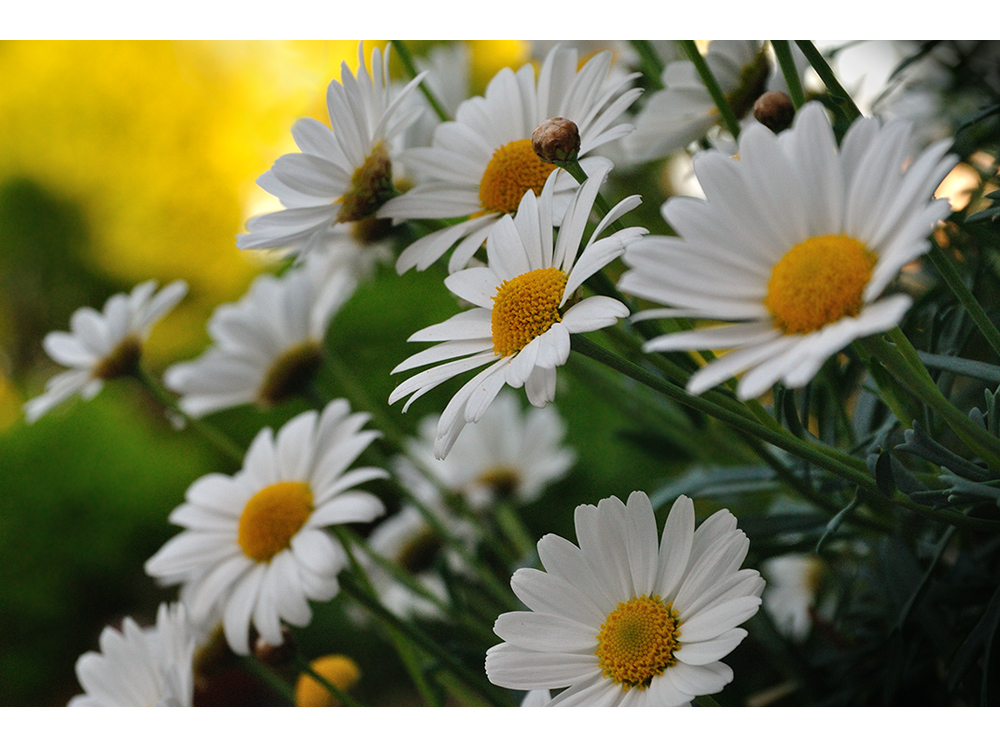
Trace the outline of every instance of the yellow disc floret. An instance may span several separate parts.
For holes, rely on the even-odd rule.
[[[313,504],[313,497],[309,484],[302,482],[280,482],[269,486],[255,494],[248,502],[240,518],[238,529],[238,542],[245,555],[256,562],[268,562],[278,553],[290,547],[291,540],[311,515]]]
[[[539,195],[548,177],[557,166],[543,162],[535,153],[530,138],[510,142],[496,150],[487,167],[481,181],[479,193],[480,202],[485,210],[506,213],[515,213],[523,196],[530,190]]]
[[[318,369],[322,361],[321,347],[314,341],[307,341],[290,348],[277,358],[265,374],[257,394],[258,401],[265,406],[277,404],[304,390]]]
[[[636,687],[642,689],[647,688],[653,678],[675,663],[674,653],[678,648],[679,622],[670,605],[662,602],[658,596],[642,595],[621,603],[608,616],[597,637],[599,643],[596,653],[603,674],[626,690]]]
[[[862,307],[862,296],[876,262],[876,255],[855,239],[840,234],[810,238],[792,248],[774,267],[764,303],[773,316],[776,325],[789,334],[811,333],[846,316],[857,316]]]
[[[561,320],[559,307],[568,276],[557,268],[539,268],[502,282],[493,298],[491,321],[492,336],[495,355],[505,356],[517,353],[532,340],[546,331],[555,323]]]

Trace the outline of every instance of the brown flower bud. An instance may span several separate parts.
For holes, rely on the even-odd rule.
[[[781,91],[768,91],[759,97],[756,101],[753,108],[753,114],[756,120],[763,124],[774,132],[778,133],[788,128],[794,119],[795,109],[792,101],[788,94]]]
[[[553,163],[575,159],[580,149],[580,137],[577,125],[572,121],[562,117],[554,117],[542,123],[534,130],[531,140],[533,149],[538,158],[547,163]]]

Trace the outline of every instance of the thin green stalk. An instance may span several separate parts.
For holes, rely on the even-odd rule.
[[[908,359],[916,353],[908,353],[913,349],[908,342],[901,348],[886,341],[878,334],[859,341],[861,345],[867,348],[870,354],[884,365],[887,370],[915,396],[930,407],[944,420],[956,435],[994,471],[1000,472],[1000,440],[979,426],[945,397],[922,364],[916,369]]]
[[[413,58],[404,42],[400,40],[393,40],[392,45],[396,50],[401,62],[411,79],[417,76],[418,72],[415,66]],[[419,88],[439,118],[443,121],[448,121],[450,118],[446,110],[423,80],[418,83]]]
[[[796,40],[796,43],[821,79],[828,90],[838,101],[848,118],[849,123],[862,116],[860,111],[850,95],[837,79],[830,65],[812,42],[807,40]]]
[[[306,674],[314,679],[332,695],[338,702],[341,706],[356,707],[361,705],[358,701],[318,672],[315,669],[299,652],[296,656],[296,665],[302,673]]]
[[[932,242],[931,249],[927,255],[949,287],[965,308],[974,322],[995,352],[1000,356],[1000,332],[989,317],[985,310],[964,282],[957,268],[951,259],[937,244]]]
[[[630,44],[636,51],[640,58],[640,65],[644,73],[647,80],[647,86],[655,90],[662,88],[662,74],[664,70],[664,64],[657,53],[648,40],[630,40]]]
[[[144,386],[165,409],[184,420],[187,425],[215,447],[219,451],[232,460],[237,466],[242,465],[245,451],[223,432],[200,419],[191,417],[180,409],[174,396],[144,367],[140,365],[134,373],[135,378]]]
[[[738,140],[740,132],[740,127],[732,108],[729,102],[703,57],[695,42],[691,40],[683,40],[678,42],[694,65],[701,79],[712,98],[728,131]]]
[[[274,691],[279,694],[286,703],[293,706],[296,704],[295,694],[293,688],[282,678],[269,667],[259,660],[251,656],[246,656],[241,658],[241,662],[248,669]]]
[[[437,706],[441,705],[437,694],[426,679],[422,665],[416,652],[412,650],[411,643],[407,636],[397,628],[388,627],[387,632],[422,699],[428,706]],[[377,599],[377,594],[363,566],[359,563],[352,550],[352,537],[344,527],[335,526],[333,529],[347,555],[356,583],[372,598]]]
[[[777,58],[789,90],[790,97],[795,108],[799,110],[805,102],[805,96],[801,81],[792,54],[789,41],[785,40],[771,40],[771,44]]]
[[[647,370],[610,352],[580,335],[574,335],[572,339],[573,350],[592,358],[649,387],[685,405],[726,423],[739,430],[761,439],[846,479],[869,491],[878,492],[877,484],[871,475],[850,463],[860,461],[839,452],[821,449],[786,432],[774,430],[743,414],[736,403],[724,397],[713,397],[711,391],[699,397],[688,393],[683,387],[656,376]]]
[[[481,695],[493,705],[503,706],[510,705],[509,701],[484,680],[480,672],[473,672],[466,665],[417,627],[406,621],[400,619],[384,608],[378,600],[361,587],[353,576],[343,576],[342,581],[342,590],[388,626],[396,630],[434,659],[444,668],[456,675],[461,681]]]

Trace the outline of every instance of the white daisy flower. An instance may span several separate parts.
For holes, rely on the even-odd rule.
[[[250,218],[247,224],[248,232],[237,236],[237,246],[242,249],[289,248],[304,255],[326,240],[325,230],[337,223],[347,223],[371,216],[393,193],[393,162],[396,157],[392,143],[421,113],[421,108],[404,105],[422,77],[418,76],[396,94],[390,90],[389,62],[390,46],[386,47],[385,55],[377,48],[371,52],[371,74],[365,64],[363,46],[359,44],[359,67],[356,75],[342,62],[341,81],[331,81],[327,91],[327,103],[332,129],[312,118],[300,118],[292,128],[292,135],[302,152],[283,155],[257,180],[257,184],[280,200],[286,209]]]
[[[366,413],[351,414],[346,400],[332,401],[321,413],[305,412],[288,421],[275,435],[269,427],[262,430],[250,445],[241,470],[232,477],[214,473],[198,479],[187,489],[186,502],[172,512],[169,521],[185,528],[146,562],[146,573],[174,584],[180,579],[193,588],[183,590],[195,623],[221,616],[227,641],[236,653],[248,654],[250,621],[267,644],[282,644],[281,621],[300,627],[310,623],[311,613],[307,600],[328,601],[339,591],[337,575],[348,561],[344,550],[323,528],[337,524],[372,521],[385,511],[377,497],[354,487],[362,482],[388,476],[383,469],[368,467],[346,469],[379,434],[360,430],[369,417]]]
[[[477,423],[471,424],[445,459],[434,459],[433,447],[438,419],[433,416],[423,419],[419,426],[420,438],[408,440],[407,453],[444,486],[462,497],[470,507],[476,510],[486,509],[499,499],[511,500],[519,504],[525,504],[538,499],[546,487],[564,477],[575,462],[575,452],[562,444],[566,433],[565,423],[553,408],[535,409],[523,414],[517,395],[502,390],[493,404]]]
[[[538,553],[545,570],[517,569],[510,586],[529,610],[500,614],[493,631],[505,641],[487,651],[486,672],[493,684],[519,690],[565,689],[551,700],[551,705],[612,706],[674,706],[687,704],[696,696],[717,693],[734,678],[731,668],[720,661],[742,641],[747,631],[736,627],[757,613],[764,582],[756,570],[739,569],[750,543],[726,509],[715,513],[696,530],[693,502],[685,496],[679,497],[671,508],[659,543],[652,505],[644,492],[632,492],[626,504],[614,497],[576,508],[575,523],[579,546],[550,533],[537,542]]]
[[[624,261],[631,267],[618,284],[621,291],[674,307],[647,312],[645,316],[675,316],[732,322],[663,336],[646,343],[648,351],[736,349],[699,370],[689,381],[688,390],[697,395],[746,370],[737,391],[741,400],[760,396],[780,379],[789,387],[799,387],[811,380],[825,360],[852,341],[896,326],[912,302],[905,294],[880,297],[904,265],[927,251],[932,227],[951,213],[947,200],[933,200],[934,189],[958,159],[947,154],[950,142],[937,143],[910,162],[908,148],[910,125],[900,120],[884,125],[867,118],[854,122],[838,151],[830,123],[821,105],[815,102],[800,109],[792,128],[777,136],[760,124],[749,125],[741,135],[739,160],[709,151],[696,158],[693,166],[708,200],[674,197],[663,206],[663,215],[680,236],[648,237],[630,246]]]
[[[566,362],[570,349],[570,334],[593,331],[611,325],[629,313],[621,302],[605,296],[590,296],[576,302],[575,294],[584,281],[624,252],[626,245],[645,233],[645,228],[626,228],[604,238],[597,238],[615,220],[640,202],[638,196],[627,198],[613,208],[592,233],[582,253],[578,249],[597,194],[610,168],[605,165],[575,193],[555,242],[553,238],[553,194],[558,174],[549,177],[539,198],[530,191],[524,194],[515,217],[503,215],[487,240],[488,266],[462,270],[446,278],[446,285],[454,294],[476,306],[414,334],[408,340],[441,343],[403,361],[392,374],[429,364],[437,364],[397,386],[388,398],[391,404],[409,395],[404,411],[418,397],[453,376],[483,366],[488,366],[459,390],[441,415],[434,446],[435,457],[445,458],[465,424],[479,420],[505,383],[516,388],[524,386],[530,403],[540,408],[555,397],[556,368]]]
[[[31,424],[50,410],[78,393],[85,400],[90,400],[101,391],[104,381],[134,373],[141,357],[141,349],[155,323],[172,310],[188,291],[184,281],[175,281],[154,294],[157,283],[151,280],[138,285],[128,294],[115,294],[107,300],[101,312],[89,307],[77,308],[70,320],[71,332],[51,332],[43,339],[43,348],[54,361],[71,369],[53,376],[47,383],[45,393],[24,404],[25,420]]]
[[[179,406],[189,416],[196,417],[243,404],[256,403],[265,406],[281,402],[300,391],[306,385],[321,363],[323,340],[331,318],[350,297],[356,286],[353,274],[344,270],[327,275],[324,255],[318,253],[316,257],[278,277],[265,275],[256,278],[243,298],[236,303],[219,305],[208,322],[208,329],[213,345],[197,359],[173,365],[164,374],[165,385],[180,395]]]
[[[660,158],[684,147],[707,134],[712,127],[721,123],[721,116],[692,62],[686,59],[671,61],[665,68],[662,77],[664,88],[651,94],[635,120],[635,131],[622,142],[631,162],[640,163]],[[730,104],[738,121],[744,119],[752,110],[754,102],[767,88],[770,66],[765,47],[756,41],[717,40],[710,42],[704,59]]]
[[[622,83],[608,82],[612,56],[609,51],[596,56],[578,70],[576,49],[558,47],[547,56],[536,81],[535,68],[528,63],[515,74],[509,67],[499,71],[489,84],[484,97],[476,96],[460,104],[455,119],[437,126],[432,147],[410,149],[401,158],[423,183],[384,204],[377,215],[395,220],[468,218],[460,223],[435,231],[411,244],[397,259],[397,270],[402,273],[411,268],[425,269],[457,243],[449,263],[450,273],[466,266],[501,216],[515,214],[526,191],[538,195],[555,166],[541,161],[535,154],[531,142],[532,133],[540,123],[557,116],[571,120],[579,127],[581,156],[630,132],[633,126],[619,121],[620,116],[642,91],[625,87],[635,76]],[[555,190],[561,206],[577,186],[573,177],[560,169]],[[588,174],[595,168],[586,157],[580,163]]]
[[[194,693],[193,662],[196,644],[195,634],[188,621],[184,606],[180,604],[162,604],[158,610],[156,627],[142,629],[129,617],[124,618],[121,631],[109,626],[100,635],[100,651],[83,654],[76,663],[76,674],[85,692],[71,699],[68,706],[94,706],[117,707],[140,706],[192,706]]]
[[[808,635],[812,626],[812,615],[823,572],[822,562],[817,556],[801,553],[791,553],[768,559],[762,564],[761,571],[769,583],[763,595],[763,605],[774,621],[776,627],[793,641],[802,642]]]

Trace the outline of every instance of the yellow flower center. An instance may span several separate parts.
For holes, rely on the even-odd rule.
[[[393,194],[391,159],[384,143],[378,142],[363,164],[357,168],[352,176],[350,190],[336,201],[342,203],[335,222],[342,223],[356,221],[373,215]]]
[[[312,511],[313,496],[308,484],[303,482],[281,482],[269,486],[255,494],[248,502],[240,518],[238,529],[238,542],[245,555],[256,562],[269,562],[276,554],[290,547],[291,540],[308,519]]]
[[[657,595],[650,596],[642,595],[621,603],[608,616],[597,637],[599,643],[596,653],[603,674],[626,690],[636,687],[646,689],[653,678],[675,663],[674,653],[679,647],[677,640],[679,625],[676,615],[669,604],[663,603]]]
[[[492,336],[495,355],[507,356],[518,352],[533,339],[546,331],[555,323],[561,320],[559,306],[567,280],[567,274],[556,268],[540,268],[503,281],[492,298],[493,304],[491,319]]]
[[[266,373],[257,395],[260,403],[267,405],[273,405],[281,402],[304,389],[321,364],[321,352],[318,343],[309,341],[291,348],[277,358]]]
[[[541,161],[535,153],[530,138],[510,142],[497,149],[486,168],[480,184],[479,197],[482,205],[488,211],[507,213],[515,213],[523,196],[531,189],[537,197],[541,192],[546,180],[556,166]]]
[[[497,466],[488,470],[479,476],[479,482],[491,488],[499,496],[504,497],[512,495],[516,490],[520,483],[520,475],[513,468],[506,466]]]
[[[129,335],[123,339],[111,352],[96,365],[92,371],[92,375],[94,379],[108,380],[127,376],[137,371],[138,364],[141,356],[141,342],[135,335]]]
[[[862,296],[876,262],[876,256],[859,241],[842,235],[830,235],[810,238],[792,248],[774,267],[764,303],[773,316],[776,325],[789,334],[811,333],[846,316],[857,316],[862,307]]]
[[[419,574],[432,568],[442,546],[442,541],[433,530],[428,529],[413,537],[401,547],[396,559],[399,566],[412,574]]]

